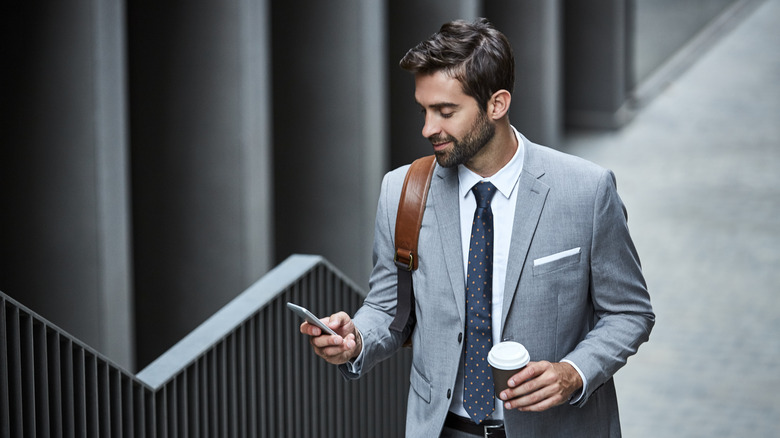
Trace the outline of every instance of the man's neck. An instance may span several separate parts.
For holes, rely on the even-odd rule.
[[[495,135],[491,141],[470,160],[465,165],[468,169],[481,176],[487,178],[495,174],[511,160],[517,150],[518,142],[513,130],[510,125],[508,120],[505,119],[497,124]]]

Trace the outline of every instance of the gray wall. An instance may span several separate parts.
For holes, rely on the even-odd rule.
[[[631,118],[631,110],[628,98],[632,80],[630,76],[632,24],[634,18],[630,0],[594,0],[586,2],[575,0],[566,0],[564,9],[565,73],[564,93],[565,99],[565,120],[568,125],[579,127],[595,127],[613,129],[624,125]]]
[[[136,311],[138,315],[138,363],[148,363],[272,267],[274,234],[271,223],[273,193],[271,151],[268,8],[264,1],[238,0],[215,2],[169,1],[164,2],[139,0],[128,2],[130,85],[130,127],[132,142],[133,220]]]
[[[131,365],[133,356],[133,335],[129,222],[127,113],[124,7],[122,2],[93,0],[70,4],[59,2],[16,2],[4,5],[0,20],[3,52],[2,73],[2,130],[0,150],[0,288],[122,364]]]
[[[626,0],[569,1],[451,0],[342,0],[303,2],[272,0],[183,1],[120,0],[65,3],[52,0],[0,5],[2,62],[0,161],[0,289],[128,368],[144,366],[288,255],[295,253],[321,254],[365,289],[371,264],[374,213],[382,173],[431,152],[420,132],[423,122],[413,98],[413,78],[396,66],[407,50],[451,19],[485,16],[494,21],[512,42],[518,66],[511,120],[529,139],[556,147],[567,125],[616,128],[629,121],[633,89],[647,72],[727,6],[725,0],[704,12],[697,1],[674,2],[689,20],[658,13],[645,16],[649,3]],[[668,44],[638,31],[659,21],[678,30],[680,37]]]
[[[367,276],[370,269],[374,213],[382,173],[387,169],[386,72],[383,54],[386,46],[383,2],[377,1],[343,1],[310,2],[304,9],[296,2],[274,2],[272,7],[273,59],[271,66],[273,74],[274,183],[277,188],[274,207],[276,245],[275,252],[278,261],[294,253],[322,254],[367,290]]]
[[[725,30],[718,21],[739,19],[740,11],[752,8],[763,0],[594,0],[590,1],[566,0],[563,7],[564,71],[564,125],[575,128],[617,129],[629,122],[642,102],[652,98],[652,94],[678,74]],[[659,72],[668,63],[677,64]],[[682,52],[683,56],[678,59],[677,55]]]
[[[734,0],[636,0],[635,37],[632,41],[636,55],[631,65],[636,83],[647,79],[670,58],[730,6],[739,2]]]
[[[541,0],[520,2],[513,0],[492,0],[485,2],[485,14],[508,38],[513,48],[516,66],[515,88],[511,104],[510,117],[512,124],[530,140],[553,147],[559,147],[563,124],[563,95],[561,87],[563,78],[562,64],[563,60],[561,35],[562,15],[562,0]]]

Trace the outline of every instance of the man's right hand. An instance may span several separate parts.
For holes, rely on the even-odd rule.
[[[341,336],[323,334],[321,329],[306,322],[302,323],[300,327],[300,333],[310,336],[310,342],[316,354],[328,362],[334,364],[342,364],[357,357],[360,353],[362,349],[362,344],[360,336],[349,315],[344,312],[339,312],[329,317],[323,318],[320,320]]]

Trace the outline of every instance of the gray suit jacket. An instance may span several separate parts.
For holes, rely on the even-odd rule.
[[[612,376],[648,337],[655,320],[638,257],[627,228],[627,216],[617,192],[613,173],[588,162],[524,140],[525,154],[510,248],[502,320],[502,340],[515,340],[527,347],[532,361],[569,359],[578,366],[588,381],[586,393],[577,405],[565,404],[541,413],[505,412],[505,426],[509,436],[569,437],[578,436],[620,436],[617,402]],[[439,434],[447,414],[463,349],[460,335],[465,326],[465,289],[460,233],[457,170],[437,167],[432,180],[419,240],[419,269],[413,273],[416,311],[404,334],[388,330],[396,309],[396,268],[393,262],[395,218],[403,181],[408,165],[388,173],[383,180],[376,221],[373,269],[370,280],[370,293],[353,319],[363,337],[363,354],[353,373],[341,367],[347,378],[356,378],[396,352],[412,332],[413,362],[407,412],[406,434],[410,437],[433,437]],[[534,267],[534,260],[578,247],[579,253]]]

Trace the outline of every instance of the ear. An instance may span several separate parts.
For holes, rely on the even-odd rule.
[[[511,101],[511,94],[507,90],[501,89],[493,94],[488,102],[487,114],[491,118],[495,120],[501,119],[503,117],[508,113]]]

